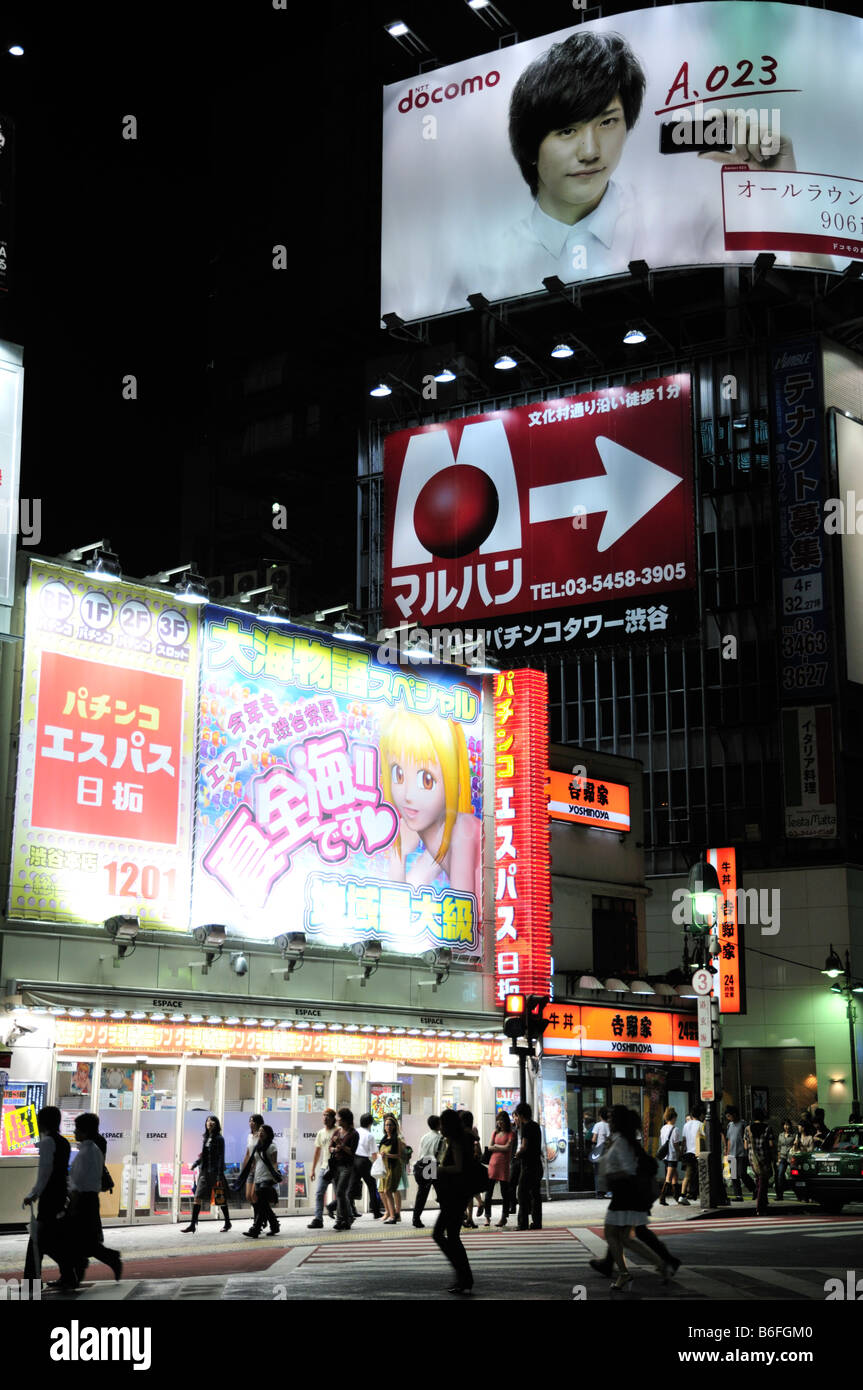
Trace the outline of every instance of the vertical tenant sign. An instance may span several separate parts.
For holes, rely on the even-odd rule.
[[[89,580],[81,571],[33,562],[28,586],[19,753],[9,917],[51,922],[88,923],[130,911],[148,925],[186,928],[188,918],[195,733],[194,697],[197,674],[197,609],[175,601],[172,596],[114,580]]]
[[[717,902],[717,918],[716,929],[720,944],[720,951],[716,962],[719,972],[717,991],[721,1013],[745,1013],[745,984],[743,968],[742,943],[738,912],[736,853],[734,847],[708,849],[708,862],[716,869],[720,886],[720,896]]]
[[[504,1003],[507,995],[517,993],[547,995],[551,993],[550,870],[548,809],[545,782],[548,753],[547,681],[544,673],[526,670],[504,671],[496,676],[494,707],[495,749],[495,958],[496,1003]]]

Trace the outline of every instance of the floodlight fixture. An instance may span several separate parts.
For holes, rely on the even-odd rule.
[[[646,341],[646,334],[640,329],[633,326],[628,329],[623,338],[623,343],[629,346],[638,345]]]
[[[110,540],[105,539],[74,548],[60,557],[80,564],[86,555],[92,556],[85,564],[84,571],[85,576],[93,579],[104,578],[121,579],[122,573],[118,557],[110,548]]]
[[[206,581],[198,572],[196,562],[192,560],[181,565],[146,576],[143,582],[162,585],[170,583],[172,577],[180,575],[185,577],[177,580],[173,587],[177,597],[189,602],[203,605],[210,601],[209,587]]]
[[[552,349],[550,354],[552,358],[559,359],[565,359],[574,356],[574,348],[570,345],[564,342],[560,342]]]
[[[496,370],[506,371],[514,369],[518,366],[517,360],[507,353],[503,353],[494,361],[494,366]]]

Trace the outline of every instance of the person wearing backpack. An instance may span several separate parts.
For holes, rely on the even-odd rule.
[[[605,1257],[588,1261],[592,1268],[609,1277],[617,1264],[618,1275],[611,1286],[622,1290],[632,1279],[623,1255],[624,1247],[646,1255],[666,1280],[676,1271],[680,1263],[648,1229],[647,1224],[658,1178],[656,1161],[645,1152],[638,1138],[639,1117],[624,1106],[613,1106],[611,1113],[612,1141],[600,1162],[601,1181],[610,1185],[612,1196],[606,1215],[605,1234],[608,1248]]]
[[[269,1125],[263,1124],[258,1132],[257,1142],[251,1150],[245,1166],[233,1186],[234,1192],[240,1192],[251,1170],[255,1186],[255,1199],[253,1203],[253,1224],[243,1235],[250,1238],[258,1238],[265,1224],[269,1225],[268,1233],[275,1236],[281,1228],[272,1209],[278,1200],[279,1188],[282,1178],[277,1159],[277,1150],[274,1141],[274,1131]]]
[[[683,1137],[681,1131],[676,1127],[677,1113],[673,1107],[667,1107],[663,1116],[663,1124],[660,1134],[660,1144],[657,1157],[660,1162],[665,1164],[665,1176],[658,1200],[660,1205],[667,1205],[666,1192],[670,1188],[671,1194],[678,1203],[688,1204],[687,1199],[681,1199],[679,1192],[678,1165],[683,1149]]]
[[[756,1184],[755,1198],[756,1202],[756,1216],[767,1215],[768,1207],[767,1196],[777,1150],[775,1135],[773,1129],[765,1123],[766,1117],[764,1110],[759,1108],[753,1111],[753,1120],[744,1133],[744,1141],[750,1165],[755,1176]]]

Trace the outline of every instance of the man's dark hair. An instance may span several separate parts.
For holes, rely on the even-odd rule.
[[[632,129],[640,113],[646,82],[643,69],[624,38],[617,34],[600,34],[580,32],[553,46],[524,70],[516,82],[510,101],[509,130],[511,148],[524,178],[535,198],[538,190],[537,160],[540,143],[553,131],[596,118],[619,92],[627,129]]]
[[[764,1109],[759,1107],[753,1110],[753,1122],[758,1123],[764,1123],[766,1116]]]
[[[353,1127],[354,1119],[352,1110],[347,1107],[341,1107],[337,1113],[337,1117],[345,1127]]]
[[[44,1106],[37,1113],[37,1123],[40,1133],[44,1130],[51,1133],[59,1131],[62,1120],[61,1112],[56,1106]]]
[[[365,1128],[371,1128],[374,1122],[373,1116],[369,1113],[364,1113],[360,1118],[360,1127]]]
[[[532,1119],[532,1110],[530,1105],[526,1102],[520,1102],[515,1108],[515,1114],[528,1120]]]
[[[99,1118],[97,1114],[90,1112],[82,1112],[75,1117],[75,1125],[85,1139],[94,1140],[99,1132]]]
[[[435,1132],[439,1132],[441,1127],[440,1117],[435,1115],[430,1115],[428,1118],[428,1127]]]

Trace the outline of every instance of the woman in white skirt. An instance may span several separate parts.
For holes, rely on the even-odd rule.
[[[666,1279],[680,1264],[650,1233],[650,1244],[644,1243],[652,1200],[645,1158],[655,1168],[655,1163],[645,1154],[638,1136],[639,1119],[636,1114],[622,1106],[614,1106],[611,1113],[612,1142],[600,1160],[600,1189],[610,1190],[612,1194],[605,1220],[605,1235],[608,1245],[606,1256],[601,1260],[591,1260],[590,1265],[599,1272],[610,1275],[615,1264],[619,1272],[611,1287],[621,1289],[631,1282],[632,1276],[626,1266],[623,1252],[624,1246],[644,1254]],[[639,1239],[635,1241],[631,1235],[633,1227]]]

